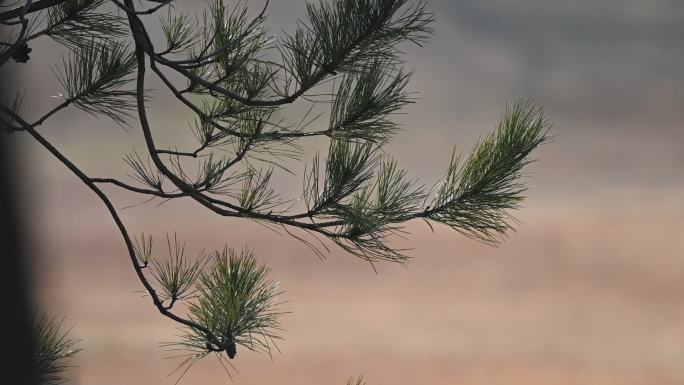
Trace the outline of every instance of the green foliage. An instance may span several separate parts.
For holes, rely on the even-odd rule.
[[[184,66],[190,69],[196,76],[223,86],[250,99],[262,95],[271,78],[273,73],[260,63],[257,59],[271,42],[261,25],[261,19],[257,18],[250,21],[247,8],[242,1],[238,1],[229,12],[221,0],[214,0],[210,3],[209,12],[204,14],[199,24],[201,29],[199,33],[201,50],[192,45],[188,50],[189,63]],[[194,93],[201,94],[207,94],[209,90],[195,84],[191,81],[188,88]],[[234,100],[222,98],[223,103],[235,104]],[[170,39],[168,45],[172,44],[174,39]]]
[[[214,127],[209,121],[196,119],[190,124],[190,128],[197,141],[201,146],[202,149],[212,145],[218,145],[220,140],[224,139],[228,135],[214,135]]]
[[[149,266],[151,260],[153,245],[154,244],[152,236],[150,235],[146,237],[144,233],[139,238],[135,235],[133,246],[137,261],[141,266],[145,267]]]
[[[390,139],[397,129],[397,125],[386,117],[395,112],[410,102],[404,89],[411,75],[398,71],[393,75],[388,75],[387,63],[376,61],[368,64],[367,68],[360,68],[355,73],[344,76],[331,107],[330,126],[330,137],[344,139],[361,139],[382,144]]]
[[[253,351],[270,353],[275,340],[280,339],[277,333],[280,329],[279,316],[284,312],[278,308],[282,303],[278,301],[277,296],[282,294],[278,284],[269,279],[270,268],[258,264],[252,252],[244,249],[240,252],[227,248],[215,252],[209,265],[199,276],[197,287],[197,300],[189,304],[188,309],[192,319],[204,326],[221,340],[215,341],[207,338],[205,334],[198,330],[189,327],[180,345],[200,355],[205,355],[213,351],[225,351],[233,358],[235,346],[239,345]]]
[[[273,172],[273,168],[258,171],[250,168],[243,177],[242,188],[238,196],[238,200],[241,206],[250,210],[269,210],[279,203],[276,200],[277,196],[275,192],[269,185]]]
[[[311,173],[307,176],[305,196],[309,204],[309,213],[315,213],[321,211],[349,196],[372,178],[374,168],[380,160],[376,147],[371,142],[353,142],[333,139],[330,144],[326,164],[325,175],[322,190],[319,186],[319,176],[318,159],[315,157]]]
[[[189,16],[185,15],[176,15],[172,14],[170,8],[165,16],[160,16],[159,19],[162,30],[167,42],[167,47],[162,54],[173,53],[178,53],[187,49],[194,44],[197,38],[197,34],[193,26],[194,22],[190,20]]]
[[[161,189],[165,177],[157,170],[153,167],[149,158],[144,162],[139,154],[135,150],[132,154],[125,154],[123,158],[125,163],[132,169],[133,173],[128,175],[133,179],[145,185],[153,188],[157,190]]]
[[[547,140],[548,123],[540,109],[527,102],[517,101],[508,107],[503,120],[494,132],[483,139],[463,163],[454,153],[444,180],[440,184],[429,206],[424,209],[419,208],[426,198],[425,192],[412,181],[406,179],[406,172],[399,169],[395,161],[380,160],[371,142],[332,141],[326,164],[326,173],[322,188],[319,184],[318,158],[314,159],[312,170],[306,174],[304,197],[307,203],[309,216],[322,215],[334,220],[325,224],[336,229],[331,239],[348,252],[372,263],[383,260],[404,263],[409,259],[402,250],[394,249],[388,243],[389,237],[403,232],[401,224],[413,218],[422,218],[445,224],[466,235],[488,243],[494,243],[512,227],[509,211],[518,207],[526,187],[521,180],[521,169],[531,161],[528,157],[531,151]],[[376,178],[371,174],[374,169],[378,170]]]
[[[238,1],[232,11],[228,13],[222,1],[216,0],[211,4],[210,10],[212,19],[211,28],[212,39],[205,35],[205,41],[217,52],[215,69],[230,78],[233,72],[243,71],[250,62],[265,48],[269,41],[261,27],[260,23],[250,23],[247,7],[242,5],[242,1]]]
[[[549,124],[540,109],[528,102],[517,101],[508,107],[503,119],[494,132],[482,139],[463,162],[454,153],[448,168],[446,177],[439,188],[427,218],[443,223],[468,236],[487,242],[494,242],[511,227],[508,211],[518,207],[523,198],[522,194],[526,189],[525,185],[519,181],[522,168],[530,162],[528,156],[530,152],[548,139]]]
[[[68,381],[64,376],[65,371],[71,367],[68,361],[81,350],[77,345],[79,341],[69,337],[69,331],[62,331],[62,325],[63,321],[58,321],[54,318],[50,318],[45,313],[40,316],[34,315],[33,328],[35,344],[35,361],[38,380],[43,384],[61,384]]]
[[[396,160],[391,160],[382,162],[378,170],[377,177],[377,193],[375,213],[386,223],[394,222],[398,222],[408,217],[419,205],[419,201],[423,199],[424,195],[421,187],[417,187],[415,181],[407,180],[406,175],[406,170],[399,169]]]
[[[49,36],[58,42],[73,48],[83,48],[88,47],[93,39],[98,39],[110,44],[126,34],[126,26],[122,18],[114,12],[100,12],[101,7],[107,0],[70,0],[48,8],[46,18],[46,28],[33,36],[38,36],[42,34]]]
[[[335,0],[318,4],[307,3],[307,25],[302,25],[293,35],[286,38],[284,46],[287,50],[287,63],[292,71],[297,77],[300,84],[307,84],[316,78],[318,74],[333,74],[338,71],[345,72],[357,72],[359,68],[379,60],[388,61],[397,61],[397,44],[408,40],[420,45],[431,33],[432,14],[426,11],[424,4],[420,3],[413,7],[405,8],[407,0]]]
[[[304,28],[298,28],[293,35],[286,36],[282,46],[283,61],[288,70],[288,74],[300,85],[311,85],[315,83],[318,75],[319,65],[319,59],[317,54],[319,49],[319,43],[314,39],[310,35]],[[280,94],[287,94],[284,91]]]
[[[196,180],[194,184],[197,188],[202,188],[208,191],[219,191],[219,189],[223,187],[226,181],[225,176],[222,171],[227,165],[227,161],[223,158],[215,159],[214,153],[212,153],[204,159],[200,166]]]
[[[367,260],[372,263],[381,260],[403,263],[408,262],[408,257],[386,245],[387,237],[402,232],[400,224],[410,218],[417,208],[424,197],[424,193],[421,187],[416,186],[416,181],[406,180],[406,170],[399,169],[395,160],[383,160],[377,168],[377,175],[374,183],[355,193],[349,203],[336,205],[330,210],[333,215],[341,219],[343,236],[336,238],[335,242],[349,252]]]
[[[201,272],[206,260],[205,256],[202,254],[192,262],[185,257],[185,245],[177,240],[175,233],[173,244],[167,234],[167,241],[169,257],[164,259],[153,259],[151,263],[152,272],[152,276],[163,291],[163,295],[162,299],[168,299],[172,302],[167,306],[170,307],[179,299],[183,299],[192,294],[192,289]]]
[[[417,208],[424,195],[421,188],[415,186],[415,182],[406,179],[406,171],[398,168],[396,161],[392,160],[382,162],[378,169],[375,185],[369,188],[365,188],[353,196],[351,204],[344,206],[338,206],[339,211],[337,215],[343,218],[347,227],[346,234],[353,237],[357,235],[376,232],[382,230],[384,226],[401,222],[410,216]],[[375,200],[371,199],[375,194]]]
[[[136,92],[120,89],[130,81],[129,76],[135,68],[136,62],[133,54],[124,43],[107,43],[93,40],[89,43],[75,48],[72,54],[63,59],[63,70],[55,73],[60,83],[67,93],[64,97],[75,106],[92,115],[103,114],[120,124],[125,124],[125,119],[130,117],[130,111],[136,108],[135,100]]]

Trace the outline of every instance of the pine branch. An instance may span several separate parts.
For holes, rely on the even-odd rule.
[[[0,66],[4,66],[11,57],[16,63],[26,63],[30,59],[29,54],[32,50],[26,43],[26,37],[29,27],[29,22],[26,18],[26,14],[32,3],[32,0],[27,0],[22,7],[17,8],[18,12],[15,17],[19,20],[10,23],[9,25],[20,25],[20,31],[16,37],[12,36],[13,43],[2,42],[6,49],[0,51]]]
[[[259,171],[249,168],[243,179],[242,187],[237,198],[240,206],[250,211],[255,210],[266,211],[271,209],[281,202],[276,201],[277,196],[273,189],[268,186],[273,172],[273,167],[265,171],[259,169]]]
[[[185,349],[202,352],[225,351],[231,359],[235,357],[237,344],[253,351],[270,353],[275,340],[280,339],[277,333],[280,329],[279,317],[285,313],[278,307],[283,304],[276,298],[283,293],[277,283],[272,282],[269,278],[270,269],[257,263],[252,251],[246,250],[239,252],[227,248],[215,252],[210,266],[200,275],[197,287],[198,299],[190,304],[188,309],[192,319],[203,325],[215,335],[220,336],[221,344],[217,345],[207,339],[205,333],[190,327],[181,341],[170,346],[176,345]]]
[[[169,310],[174,305],[176,301],[187,297],[199,277],[206,262],[206,257],[202,254],[191,263],[185,256],[185,247],[184,243],[180,243],[175,234],[173,244],[167,234],[167,240],[169,257],[164,259],[152,259],[150,267],[152,267],[151,274],[163,292],[162,300],[170,300],[170,303],[166,306]]]
[[[61,72],[54,71],[60,83],[67,93],[64,99],[84,111],[92,115],[102,114],[114,120],[117,124],[124,125],[135,107],[135,91],[121,90],[130,80],[129,76],[135,68],[135,58],[130,50],[122,43],[108,43],[92,41],[87,45],[79,46],[67,57],[63,58],[63,68]]]
[[[329,136],[342,139],[361,139],[382,144],[389,140],[398,129],[396,124],[387,119],[387,115],[395,112],[410,102],[404,89],[411,75],[398,71],[394,75],[388,74],[387,63],[380,61],[375,61],[365,67],[358,69],[356,73],[345,76],[335,96],[331,109],[329,129]]]
[[[125,35],[125,24],[120,16],[111,12],[101,12],[97,10],[105,4],[107,0],[68,0],[60,4],[47,9],[46,28],[33,34],[26,40],[31,40],[43,35],[49,36],[56,41],[73,49],[88,47],[93,40],[102,40],[108,43],[112,43]]]
[[[338,140],[332,140],[330,145],[326,162],[325,177],[322,190],[319,186],[319,170],[317,156],[314,160],[314,163],[310,173],[305,180],[305,188],[304,197],[309,207],[308,215],[312,215],[323,211],[330,206],[336,204],[356,191],[373,177],[372,171],[379,160],[375,147],[369,142],[363,143]]]
[[[179,63],[164,58],[155,53],[150,39],[140,19],[135,14],[128,12],[134,26],[138,46],[145,51],[153,61],[173,69],[187,78],[189,82],[189,89],[200,86],[216,94],[231,98],[245,105],[267,107],[279,106],[293,102],[324,79],[338,70],[352,72],[355,65],[368,63],[379,58],[395,62],[396,45],[404,41],[419,43],[431,33],[432,14],[426,11],[423,3],[397,14],[407,0],[363,0],[357,8],[353,0],[335,0],[334,4],[338,8],[332,14],[330,5],[321,6],[324,10],[319,17],[337,19],[336,11],[344,13],[345,21],[358,24],[361,19],[355,15],[365,12],[375,12],[371,15],[376,22],[370,25],[363,24],[364,30],[334,29],[341,26],[323,22],[329,27],[327,36],[331,39],[342,31],[352,33],[356,38],[346,42],[333,55],[336,59],[348,57],[341,62],[318,58],[321,42],[312,42],[305,31],[294,34],[301,37],[301,43],[315,51],[304,51],[300,46],[295,46],[292,39],[287,39],[283,44],[284,62],[296,65],[301,61],[298,57],[305,56],[313,59],[316,64],[311,73],[298,74],[300,88],[294,92],[279,99],[255,99],[247,97],[216,82],[209,81],[201,74],[210,74],[207,69],[199,70],[194,66],[189,68]],[[292,74],[297,74],[296,70],[289,70]],[[316,20],[310,20],[314,25]]]
[[[133,241],[113,204],[104,192],[96,185],[94,181],[90,178],[48,141],[41,135],[27,122],[8,108],[0,105],[0,112],[8,115],[12,120],[18,124],[49,152],[56,158],[95,193],[106,207],[122,237],[126,245],[127,251],[133,267],[140,281],[151,298],[154,305],[162,315],[178,323],[192,328],[196,330],[204,332],[207,339],[218,343],[216,336],[212,335],[210,331],[199,324],[190,320],[183,318],[169,311],[162,303],[156,292],[142,271],[143,267],[139,265],[138,258]]]
[[[333,206],[329,212],[336,217],[342,220],[345,228],[344,233],[353,238],[360,235],[367,234],[390,232],[397,229],[394,225],[405,221],[416,209],[424,197],[424,193],[420,187],[416,187],[415,181],[407,180],[405,170],[398,169],[396,161],[382,161],[378,169],[376,180],[374,185],[357,192],[349,204],[340,204]]]
[[[420,44],[432,33],[433,15],[426,10],[423,3],[402,10],[406,4],[407,0],[334,0],[316,5],[311,3],[307,4],[308,24],[300,27],[295,34],[285,40],[286,55],[285,62],[290,64],[292,72],[298,75],[299,84],[304,87],[319,80],[323,76],[339,72],[355,72],[357,68],[380,60],[397,61],[397,45],[402,42],[409,41]]]
[[[337,220],[319,225],[339,228],[330,238],[344,249],[372,263],[379,260],[385,260],[403,263],[408,260],[404,253],[387,245],[388,237],[401,231],[400,224],[412,218],[424,218],[448,225],[460,233],[487,243],[494,243],[512,228],[510,211],[519,207],[526,187],[520,180],[522,168],[531,162],[528,156],[532,150],[548,140],[549,124],[540,109],[528,102],[517,101],[508,107],[503,119],[495,131],[479,142],[464,162],[454,153],[445,178],[442,182],[432,202],[431,207],[415,212],[424,195],[422,189],[414,187],[413,183],[404,179],[405,172],[397,170],[393,162],[383,164],[375,186],[363,188],[355,193],[351,202],[333,204],[323,212],[333,217]],[[372,188],[376,190],[376,201],[372,199]]]
[[[124,156],[124,160],[133,171],[129,176],[141,183],[152,188],[156,191],[162,191],[162,185],[165,177],[159,172],[154,170],[148,157],[147,162],[144,163],[137,151],[134,151],[133,154],[127,154]]]
[[[110,183],[133,192],[165,198],[189,197],[218,215],[258,220],[268,225],[295,227],[328,238],[347,251],[372,263],[379,261],[407,262],[407,255],[390,245],[390,238],[402,232],[402,224],[417,217],[443,223],[471,237],[491,243],[511,228],[509,211],[518,207],[526,187],[520,180],[530,152],[546,140],[549,126],[540,111],[528,103],[514,102],[494,133],[484,138],[462,162],[455,154],[430,206],[424,209],[425,192],[392,160],[382,160],[379,149],[399,128],[389,117],[410,101],[405,89],[410,76],[399,69],[399,44],[410,41],[420,45],[431,32],[433,17],[420,2],[411,8],[406,0],[333,0],[317,5],[307,4],[307,20],[279,46],[283,64],[273,63],[266,54],[273,46],[262,25],[265,9],[251,21],[241,1],[231,11],[215,0],[197,29],[189,27],[187,16],[170,16],[160,19],[166,43],[164,51],[156,52],[140,15],[153,13],[171,1],[153,0],[158,6],[137,11],[133,0],[113,1],[127,16],[136,52],[115,41],[120,36],[122,21],[99,11],[105,0],[75,0],[52,3],[44,32],[73,48],[58,77],[67,94],[62,103],[33,124],[26,123],[15,110],[0,105],[5,126],[26,131],[84,182],[104,202],[126,244],[134,271],[160,313],[186,327],[184,337],[169,346],[185,351],[184,368],[213,352],[235,358],[238,346],[269,354],[279,336],[280,288],[270,280],[268,268],[258,264],[250,251],[218,250],[206,267],[203,258],[191,262],[184,255],[184,244],[168,239],[169,258],[154,258],[152,237],[132,240],[112,203],[97,183]],[[137,154],[126,157],[135,178],[149,188],[134,187],[110,178],[90,178],[37,132],[36,127],[71,103],[90,114],[105,114],[121,125],[136,107],[150,160],[145,164]],[[200,145],[193,151],[160,150],[156,146],[147,112],[145,84],[148,65],[179,100],[197,115],[193,131]],[[332,139],[323,168],[316,156],[312,169],[305,173],[303,195],[307,212],[292,215],[272,212],[280,202],[270,183],[275,167],[282,167],[282,159],[297,157],[300,151],[294,139],[325,134]],[[341,83],[332,96],[331,113],[327,128],[307,132],[276,116],[280,107],[301,98],[317,103],[320,95],[309,95],[310,91],[340,73]],[[165,65],[187,79],[187,87],[179,90],[161,70]],[[190,299],[188,319],[170,312],[177,300]],[[137,72],[136,91],[123,90],[135,68]],[[20,49],[27,22],[23,12],[20,16],[23,31],[11,50]],[[161,189],[165,179],[178,189],[169,194]],[[253,166],[252,161],[269,162],[272,166],[264,170]],[[232,158],[212,151],[231,150],[227,145],[234,145]],[[348,380],[348,385],[362,385],[362,377]],[[182,167],[193,161],[195,175]],[[185,52],[186,57],[176,60],[171,55]],[[167,154],[171,159],[167,164],[158,155]]]
[[[135,235],[134,240],[133,248],[134,246],[134,252],[140,267],[145,267],[149,266],[152,256],[152,250],[154,242],[152,236],[145,237],[145,233],[142,233],[139,240]]]
[[[198,36],[197,33],[192,26],[189,16],[185,15],[172,15],[170,8],[165,17],[160,16],[159,19],[162,30],[167,42],[167,48],[158,55],[165,55],[171,53],[178,53],[183,51],[195,43]]]
[[[522,168],[531,162],[528,158],[529,153],[547,140],[550,126],[541,109],[528,102],[516,101],[506,109],[505,116],[494,132],[480,141],[466,159],[461,162],[459,156],[453,155],[445,177],[432,203],[432,208],[425,211],[424,216],[438,222],[443,223],[468,236],[490,243],[494,242],[512,228],[509,211],[518,208],[527,187],[520,181]]]
[[[11,10],[0,13],[0,21],[3,22],[25,15],[43,10],[44,9],[60,5],[71,0],[38,0],[32,2],[28,8],[29,9],[24,9],[24,6],[19,6]]]

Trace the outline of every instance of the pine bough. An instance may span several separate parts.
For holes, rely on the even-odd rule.
[[[400,129],[391,116],[413,101],[406,88],[412,73],[404,70],[399,48],[403,43],[423,44],[432,32],[433,16],[421,1],[412,5],[406,0],[329,0],[307,5],[305,18],[292,33],[278,39],[269,35],[264,25],[268,2],[253,16],[242,1],[229,7],[219,0],[210,0],[205,11],[194,18],[172,8],[177,1],[31,0],[0,2],[0,21],[9,32],[0,46],[0,65],[32,64],[30,44],[39,37],[50,37],[68,51],[52,68],[61,86],[61,102],[32,123],[20,114],[25,91],[19,91],[15,99],[0,105],[3,133],[26,132],[69,169],[103,201],[123,238],[134,270],[158,311],[186,329],[180,340],[166,345],[184,357],[178,369],[183,373],[198,360],[215,353],[224,366],[241,348],[270,354],[279,338],[282,292],[250,250],[225,249],[188,259],[183,242],[167,236],[167,256],[160,255],[150,235],[131,236],[104,189],[108,185],[160,199],[190,199],[221,216],[247,218],[288,232],[323,257],[331,242],[374,266],[379,261],[408,263],[408,256],[388,241],[412,218],[449,226],[463,235],[488,243],[498,243],[515,222],[509,212],[519,206],[526,188],[520,177],[532,151],[548,139],[549,124],[539,107],[520,100],[509,105],[495,130],[480,140],[468,154],[453,154],[443,179],[430,190],[407,176],[407,172],[380,150]],[[145,137],[143,156],[136,151],[123,156],[131,171],[132,182],[89,176],[37,130],[50,116],[71,107],[127,127],[135,121]],[[157,146],[145,102],[152,97],[145,84],[150,70],[176,99],[196,116],[188,125],[197,140],[196,147],[182,150]],[[40,343],[37,358],[48,382],[60,382],[70,357],[77,352],[76,342],[59,331],[60,323],[45,317],[37,319],[36,328]],[[290,200],[282,199],[269,183],[274,172],[302,156],[301,139],[319,136],[329,137],[329,148],[304,166],[301,197]],[[290,104],[309,105],[307,114],[297,121],[279,117]],[[158,42],[148,34],[149,23],[159,23],[164,38]],[[174,306],[180,301],[187,301],[187,313],[179,314]],[[322,111],[327,111],[328,124],[321,124]],[[347,384],[362,384],[360,376]]]

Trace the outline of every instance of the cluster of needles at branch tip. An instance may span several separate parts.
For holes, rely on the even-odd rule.
[[[216,353],[220,361],[224,353],[231,359],[236,357],[238,345],[255,352],[271,353],[272,349],[277,349],[275,342],[281,338],[278,334],[280,330],[279,317],[286,312],[281,307],[284,303],[277,298],[284,293],[277,284],[269,278],[270,269],[258,263],[250,250],[244,249],[237,251],[227,248],[214,252],[204,269],[199,272],[197,278],[195,299],[188,304],[188,312],[192,320],[205,327],[215,338],[209,338],[205,332],[192,327],[186,328],[179,341],[165,344],[172,350],[181,350],[183,359],[179,368],[186,370],[198,360],[212,353]]]

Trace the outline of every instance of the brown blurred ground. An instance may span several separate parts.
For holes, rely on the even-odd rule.
[[[412,247],[414,260],[407,268],[383,264],[376,275],[367,264],[335,250],[326,261],[319,261],[301,243],[272,233],[255,224],[217,218],[188,202],[154,203],[122,211],[132,231],[152,233],[162,240],[165,232],[177,232],[191,251],[247,244],[274,269],[273,276],[282,283],[291,313],[284,318],[284,339],[272,360],[242,351],[236,361],[235,384],[342,384],[349,375],[365,374],[370,384],[545,384],[684,384],[684,238],[680,235],[684,222],[684,126],[683,10],[677,1],[558,1],[430,2],[438,15],[437,34],[426,49],[407,48],[407,61],[417,70],[411,87],[420,92],[420,101],[401,117],[406,129],[389,148],[401,163],[429,185],[442,174],[453,144],[464,150],[498,120],[506,100],[530,96],[544,106],[554,125],[555,140],[537,153],[528,201],[516,215],[522,223],[498,249],[486,246],[439,227],[433,235],[421,221],[409,224],[412,235],[397,244]],[[158,344],[172,339],[177,330],[134,291],[140,289],[114,227],[98,200],[72,176],[33,144],[23,144],[27,176],[25,183],[27,215],[37,256],[35,289],[44,307],[74,325],[73,334],[84,341],[73,375],[76,385],[172,384],[176,377],[165,377],[175,366]],[[142,146],[135,124],[128,133],[105,121],[65,112],[42,130],[93,176],[125,175],[120,154]],[[159,97],[152,116],[156,133],[168,140],[183,130],[188,116],[168,104],[168,95]],[[209,385],[231,383],[217,361],[199,363],[181,383]],[[37,114],[52,105],[58,89],[38,69],[20,74],[27,79],[38,79],[32,107]],[[274,2],[271,13],[278,32],[303,11],[303,1]],[[286,196],[295,196],[300,183],[282,176],[277,182]],[[120,208],[142,199],[112,191]]]
[[[292,314],[284,318],[285,338],[273,360],[243,352],[234,363],[240,372],[235,383],[248,384],[282,383],[289,384],[339,382],[349,374],[364,373],[373,383],[384,384],[579,384],[680,384],[683,378],[684,310],[680,304],[684,285],[681,255],[684,243],[675,233],[684,218],[682,206],[663,207],[661,212],[644,213],[595,208],[593,212],[572,205],[523,211],[521,228],[504,246],[495,249],[455,237],[452,232],[440,229],[433,235],[417,222],[412,240],[415,259],[407,270],[384,264],[376,276],[368,266],[347,256],[333,256],[319,263],[300,245],[286,239],[274,239],[253,225],[235,234],[235,227],[213,224],[201,233],[194,233],[190,223],[175,228],[196,245],[219,245],[224,239],[232,244],[249,243],[274,269],[274,276],[282,282]],[[173,362],[161,360],[165,353],[155,344],[173,339],[174,329],[170,323],[160,318],[144,299],[128,291],[139,288],[116,237],[97,235],[108,223],[98,220],[88,224],[90,231],[76,224],[57,239],[47,236],[50,260],[41,265],[48,282],[41,284],[42,296],[52,310],[67,315],[75,324],[74,333],[85,340],[75,374],[80,384],[171,383],[164,375],[173,370]],[[217,362],[198,364],[184,383],[223,383],[228,380]]]

